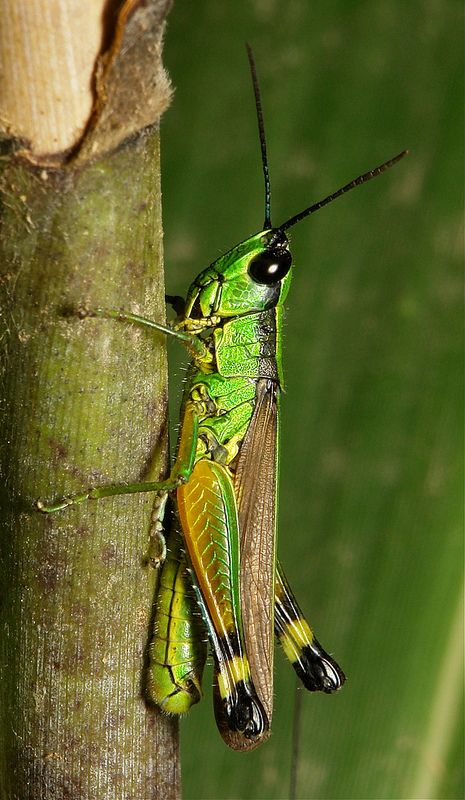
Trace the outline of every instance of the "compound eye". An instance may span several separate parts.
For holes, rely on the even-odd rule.
[[[292,264],[292,256],[288,249],[274,251],[266,250],[256,255],[251,261],[249,265],[248,270],[250,276],[254,282],[261,284],[269,285],[277,283],[285,277],[289,271]]]

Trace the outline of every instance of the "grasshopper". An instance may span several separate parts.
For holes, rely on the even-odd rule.
[[[98,486],[50,505],[38,500],[40,510],[51,513],[88,500],[128,493],[156,492],[154,527],[164,550],[161,528],[168,496],[176,497],[176,512],[166,560],[162,566],[147,680],[148,696],[167,713],[182,714],[201,698],[201,677],[206,655],[202,629],[206,629],[215,664],[214,707],[219,731],[228,745],[236,750],[251,750],[268,738],[272,718],[274,633],[305,686],[311,691],[333,692],[340,688],[346,678],[336,663],[322,648],[302,614],[276,557],[276,520],[278,480],[279,413],[283,379],[281,350],[283,306],[291,283],[292,260],[287,231],[297,223],[355,187],[374,178],[398,162],[408,151],[404,151],[277,226],[272,226],[269,175],[262,107],[254,57],[248,47],[258,124],[265,189],[265,216],[263,229],[238,244],[201,272],[189,287],[186,299],[166,296],[178,313],[175,322],[168,327],[126,311],[95,309],[82,316],[109,317],[149,327],[181,341],[191,356],[182,405],[181,427],[174,464],[166,481]]]

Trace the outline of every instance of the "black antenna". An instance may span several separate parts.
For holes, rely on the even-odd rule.
[[[405,150],[394,157],[366,173],[359,176],[341,188],[339,190],[307,208],[291,218],[278,227],[283,231],[291,227],[304,218],[317,211],[342,195],[354,188],[376,177],[394,165],[410,152]]]
[[[270,183],[264,124],[259,83],[257,71],[253,51],[247,42],[246,47],[252,78],[256,109],[261,150],[261,155],[264,179],[265,191],[265,216],[263,230],[271,229],[271,204]]]

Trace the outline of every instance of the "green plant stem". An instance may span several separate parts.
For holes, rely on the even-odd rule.
[[[152,128],[94,164],[53,171],[35,168],[16,158],[3,160],[3,226],[0,242],[2,277],[1,360],[1,566],[0,797],[9,799],[92,798],[176,798],[179,794],[177,727],[146,705],[143,690],[143,674],[155,580],[155,572],[144,565],[153,499],[149,494],[110,498],[43,516],[34,507],[38,497],[51,500],[103,482],[157,480],[167,473],[167,381],[164,336],[116,320],[80,319],[75,312],[79,306],[124,308],[164,322],[158,129]]]

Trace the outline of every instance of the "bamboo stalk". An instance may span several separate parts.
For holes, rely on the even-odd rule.
[[[150,496],[119,497],[45,517],[35,510],[35,499],[59,496],[99,482],[126,481],[163,474],[167,466],[167,404],[165,342],[159,337],[114,321],[81,319],[74,313],[79,306],[125,307],[159,320],[164,318],[164,306],[158,129],[156,124],[125,141],[129,127],[122,124],[117,141],[106,134],[111,119],[118,130],[120,117],[114,104],[112,114],[102,98],[115,98],[116,84],[127,78],[125,93],[132,91],[134,69],[125,72],[120,56],[141,20],[137,3],[126,3],[112,29],[114,42],[96,62],[101,91],[96,93],[84,140],[75,141],[70,150],[49,152],[34,132],[18,143],[19,128],[10,122],[9,154],[2,162],[3,221],[0,243],[2,277],[0,446],[2,454],[1,572],[0,791],[1,798],[178,798],[179,792],[177,726],[147,706],[144,696],[144,669],[156,575],[144,565],[152,501]],[[149,45],[139,35],[132,50],[133,67],[154,46],[159,55],[164,16],[169,3],[149,3],[153,28],[145,26]],[[166,81],[161,80],[159,110],[167,100]]]

